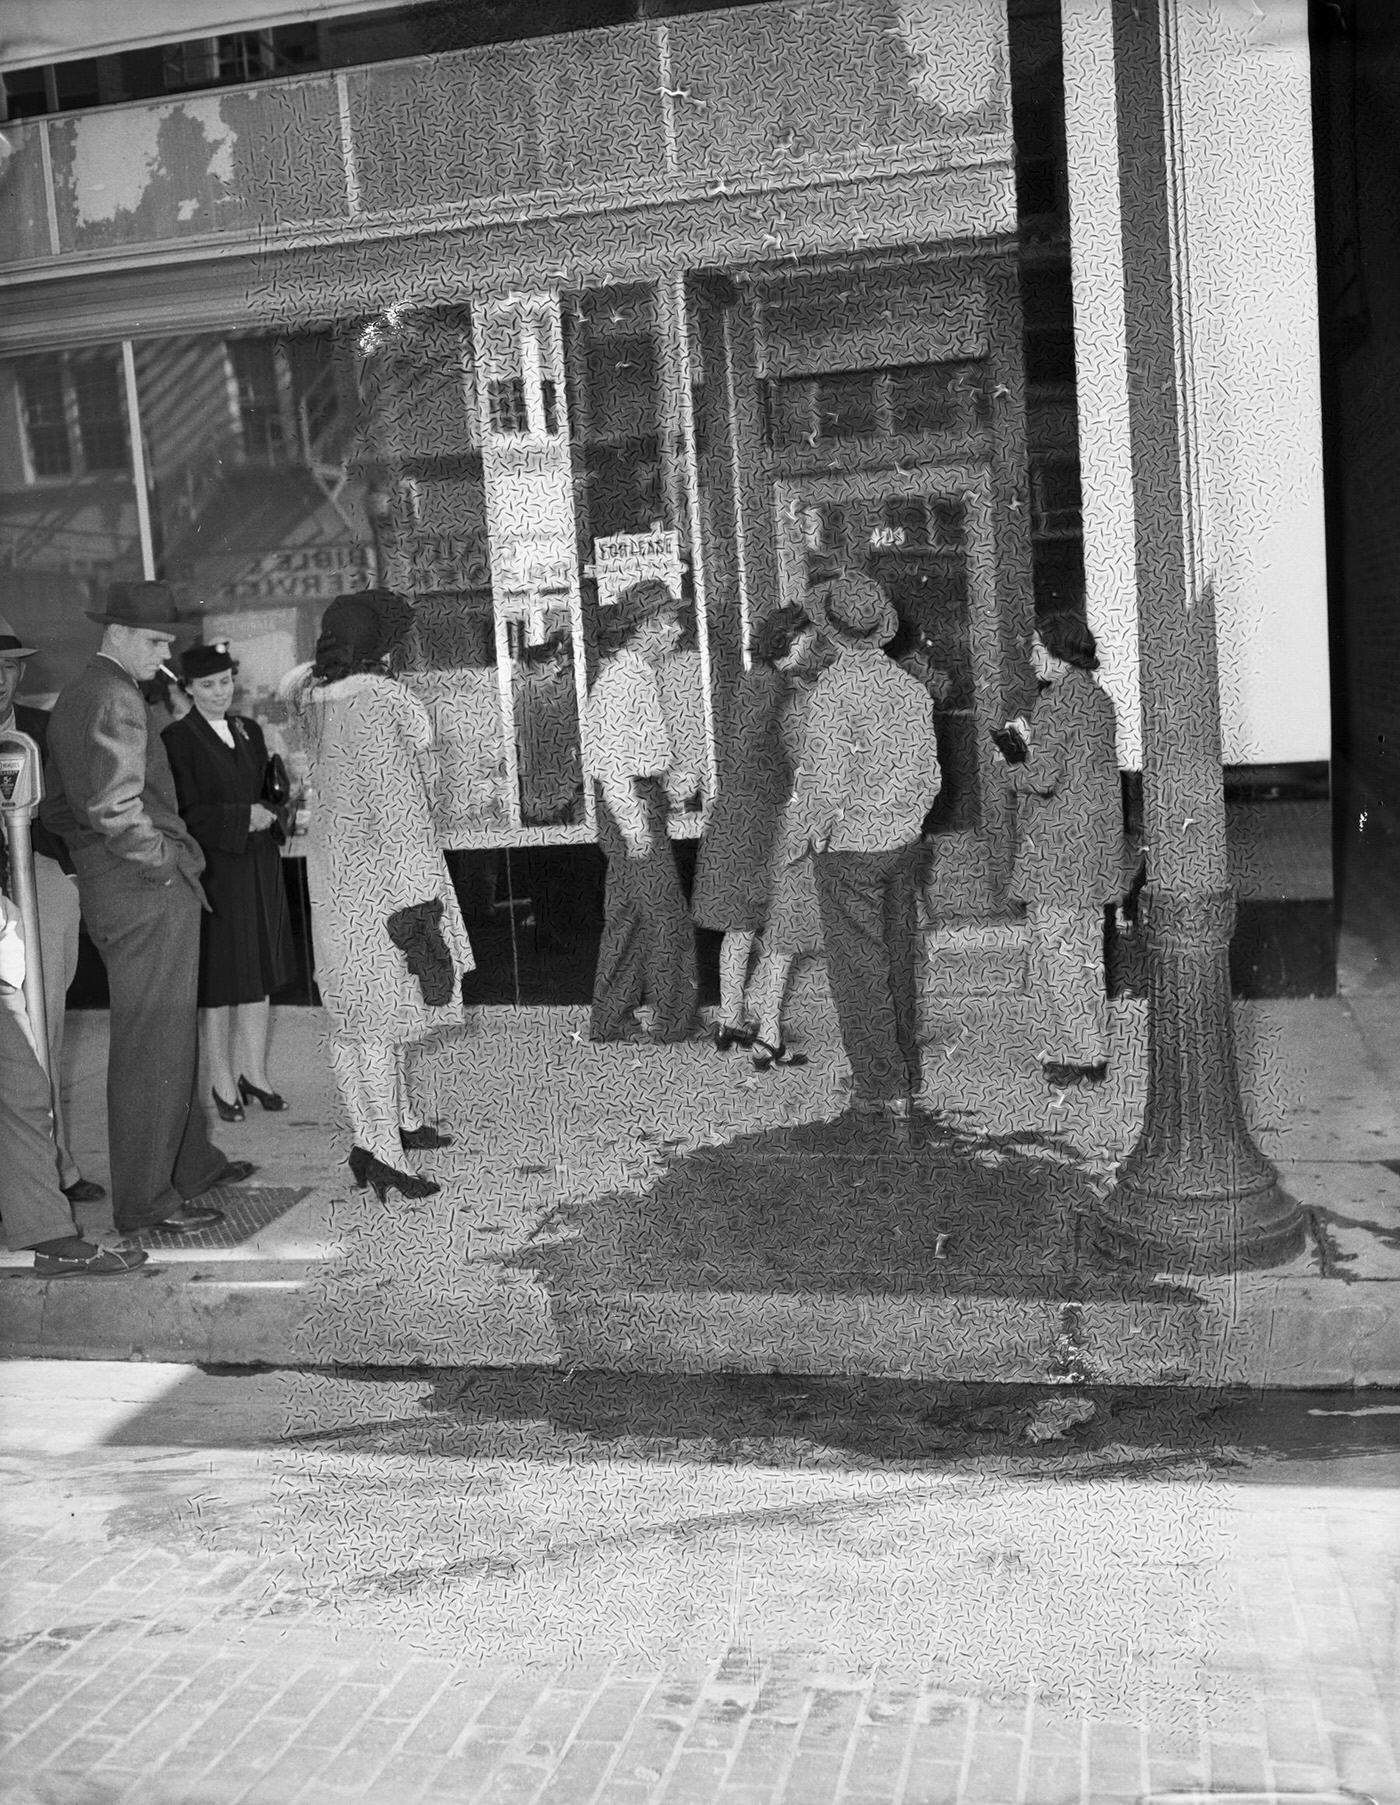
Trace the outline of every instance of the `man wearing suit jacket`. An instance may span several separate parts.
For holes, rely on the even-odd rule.
[[[48,1065],[52,1078],[54,1129],[60,1187],[70,1203],[99,1201],[106,1194],[102,1185],[83,1177],[67,1145],[61,1081],[66,995],[78,965],[80,909],[72,863],[62,843],[36,819],[31,830],[48,1041]],[[7,620],[0,616],[0,732],[13,727],[36,742],[42,759],[46,756],[48,713],[20,705],[15,698],[23,682],[25,663],[38,649],[22,643]]]
[[[65,840],[77,874],[83,917],[108,971],[111,1009],[107,1091],[114,1219],[119,1230],[155,1229],[187,1235],[221,1220],[221,1212],[189,1202],[216,1186],[241,1181],[254,1170],[247,1162],[231,1162],[210,1141],[196,1095],[198,1068],[196,1008],[203,856],[178,814],[173,780],[159,733],[152,731],[140,685],[152,678],[168,655],[178,626],[172,592],[163,582],[113,584],[105,611],[88,614],[105,628],[100,650],[81,674],[61,692],[51,717],[43,824]]]

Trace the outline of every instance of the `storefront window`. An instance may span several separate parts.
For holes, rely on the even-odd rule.
[[[390,309],[377,319],[304,330],[178,335],[12,361],[4,372],[6,431],[0,443],[0,546],[19,577],[6,593],[17,627],[56,647],[49,694],[81,668],[96,638],[84,617],[116,576],[169,580],[197,638],[228,643],[240,666],[240,707],[257,718],[299,782],[306,776],[280,691],[289,671],[312,656],[320,617],[333,595],[378,583],[412,596],[416,617],[405,678],[431,712],[441,754],[440,823],[446,843],[463,849],[592,838],[592,805],[583,780],[582,712],[599,618],[632,581],[658,575],[691,607],[692,638],[671,676],[678,718],[692,725],[686,768],[708,769],[707,630],[690,540],[708,542],[717,584],[732,589],[724,514],[733,507],[724,423],[723,313],[678,282],[668,291],[634,283],[571,295],[511,292],[441,309]]]
[[[111,581],[142,576],[141,527],[131,456],[123,347],[117,344],[52,355],[17,358],[0,363],[0,578],[4,613],[19,634],[40,649],[25,671],[25,699],[44,705],[84,666],[96,646],[97,631],[85,614],[100,606]]]
[[[663,420],[655,290],[650,286],[636,285],[591,291],[568,302],[562,313],[574,489],[581,548],[588,563],[594,538],[642,532],[680,524],[669,518],[662,445]]]

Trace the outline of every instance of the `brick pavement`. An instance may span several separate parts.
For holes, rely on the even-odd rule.
[[[1317,1447],[1266,1460],[1237,1420],[1129,1427],[1127,1415],[1067,1447],[1013,1453],[994,1430],[916,1460],[896,1418],[918,1425],[927,1404],[851,1394],[845,1427],[809,1398],[804,1435],[764,1436],[753,1402],[723,1418],[723,1385],[691,1395],[690,1420],[711,1412],[708,1445],[634,1432],[683,1409],[678,1396],[647,1406],[535,1377],[472,1375],[460,1385],[281,1373],[243,1380],[179,1374],[161,1395],[149,1370],[107,1368],[117,1399],[62,1399],[96,1369],[58,1367],[52,1404],[37,1389],[8,1401],[0,1587],[6,1600],[0,1658],[1,1797],[18,1805],[388,1805],[482,1801],[542,1805],[1105,1805],[1171,1789],[1335,1790],[1399,1802],[1393,1603],[1400,1553],[1388,1497],[1400,1456],[1360,1434],[1355,1465],[1332,1475]],[[69,1420],[72,1446],[44,1454],[44,1413]]]

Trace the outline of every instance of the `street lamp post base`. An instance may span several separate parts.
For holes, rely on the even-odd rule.
[[[1095,1248],[1110,1261],[1182,1272],[1224,1272],[1284,1263],[1302,1250],[1306,1238],[1303,1211],[1280,1187],[1277,1171],[1254,1144],[1244,1120],[1237,1079],[1227,957],[1235,913],[1233,895],[1148,893],[1144,895],[1149,957],[1149,1074],[1143,1129],[1095,1219]]]

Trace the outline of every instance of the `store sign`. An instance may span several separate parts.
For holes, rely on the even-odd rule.
[[[215,587],[210,598],[225,604],[238,602],[328,600],[347,589],[364,587],[371,579],[372,555],[369,547],[358,544],[324,546],[283,548],[265,553],[241,568],[234,580]]]
[[[594,539],[594,561],[587,571],[596,581],[600,606],[614,605],[624,589],[642,580],[660,579],[680,598],[683,571],[678,534],[674,531],[618,535]]]
[[[496,548],[494,579],[497,592],[566,592],[572,588],[576,553],[572,540],[555,535],[511,538]]]
[[[417,593],[482,591],[491,586],[491,562],[485,533],[468,536],[416,534],[401,535],[387,552],[385,576],[390,586]]]

